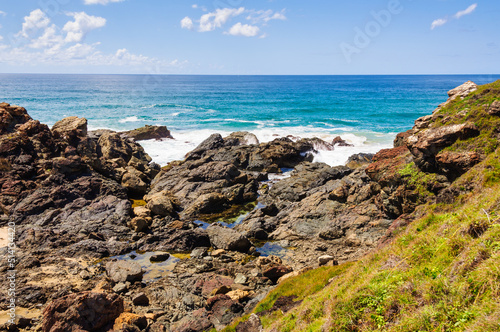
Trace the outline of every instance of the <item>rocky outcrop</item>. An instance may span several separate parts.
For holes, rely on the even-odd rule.
[[[87,120],[84,118],[79,118],[75,116],[72,116],[59,121],[55,123],[51,130],[54,136],[66,139],[67,140],[71,140],[77,137],[87,137]]]
[[[118,296],[114,294],[87,292],[83,293],[75,293],[59,299],[53,302],[46,307],[43,313],[43,332],[50,332],[81,331],[89,331],[93,332],[106,331],[113,327],[115,319],[117,319],[124,310],[124,304],[122,299]]]
[[[463,84],[449,91],[448,94],[449,98],[452,100],[458,97],[462,98],[477,90],[478,89],[478,85],[471,81],[468,81]]]
[[[116,283],[130,281],[128,282],[141,281],[144,272],[139,264],[135,262],[125,261],[117,261],[115,262],[111,262],[107,263],[106,268],[107,273],[109,277],[112,281]]]
[[[491,115],[496,116],[500,116],[500,100],[496,100],[489,106],[488,110],[488,114]]]
[[[361,153],[357,154],[356,154],[349,157],[347,163],[346,161],[346,166],[352,169],[355,169],[365,165],[367,165],[371,163],[374,156],[374,154]]]
[[[443,149],[455,143],[459,139],[465,140],[469,138],[479,136],[479,129],[473,124],[469,123],[465,123],[460,125],[455,125],[445,126],[418,131],[411,136],[407,138],[406,143],[408,148],[413,155],[416,164],[425,171],[435,171],[440,167],[439,163],[436,159],[436,155]]]
[[[237,251],[245,253],[249,250],[251,246],[251,242],[247,238],[236,231],[228,228],[215,225],[208,227],[207,230],[211,244],[217,249],[221,249],[233,251]]]
[[[122,136],[133,139],[134,141],[138,141],[149,140],[154,139],[159,140],[164,138],[173,139],[172,135],[166,126],[160,126],[146,125],[146,126],[132,130],[118,133]]]

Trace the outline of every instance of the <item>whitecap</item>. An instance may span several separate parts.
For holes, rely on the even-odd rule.
[[[119,121],[120,123],[137,122],[142,121],[136,116],[131,116],[129,117],[128,117],[124,119],[120,119]]]

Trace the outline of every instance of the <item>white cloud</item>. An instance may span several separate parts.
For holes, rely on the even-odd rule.
[[[470,13],[474,12],[477,7],[477,3],[474,3],[466,9],[462,11],[460,11],[453,15],[454,20],[455,19],[459,19],[464,16],[467,15],[472,14]],[[450,21],[449,20],[448,18],[440,18],[435,20],[434,20],[431,25],[431,30],[435,29],[437,27],[442,26]]]
[[[81,42],[87,33],[95,29],[99,28],[104,27],[106,23],[106,19],[101,17],[91,16],[82,11],[77,13],[69,13],[68,16],[73,16],[74,20],[66,23],[62,29],[67,33],[65,40],[67,42]]]
[[[194,26],[192,19],[186,16],[185,18],[181,20],[181,28],[188,29],[188,30],[192,30]]]
[[[53,26],[46,27],[42,35],[37,38],[32,40],[29,46],[36,49],[52,48],[59,49],[65,44],[64,38],[59,34],[55,25],[51,25]]]
[[[17,34],[28,39],[39,31],[37,30],[44,29],[49,26],[50,20],[41,9],[36,9],[31,12],[29,16],[24,16],[24,22],[22,25],[22,30]]]
[[[443,25],[447,23],[448,21],[447,19],[441,18],[442,19],[437,19],[432,22],[431,26],[431,30],[435,29],[435,28]]]
[[[200,22],[199,31],[202,32],[206,32],[215,30],[217,28],[221,28],[230,18],[235,17],[241,15],[245,10],[244,6],[237,9],[235,8],[230,8],[216,9],[216,11],[205,14],[200,18]]]
[[[191,7],[194,9],[197,9],[198,7],[198,5],[197,4],[193,4]]]
[[[0,41],[2,41],[4,39],[3,36],[0,36]]]
[[[254,37],[258,35],[260,31],[260,29],[258,26],[254,26],[246,24],[242,25],[244,24],[240,23],[233,25],[227,33],[230,35],[237,36]]]
[[[246,9],[243,7],[238,8],[220,8],[202,15],[199,20],[194,21],[188,16],[181,20],[181,27],[187,29],[192,30],[196,27],[198,32],[210,32],[222,27],[232,19],[246,13],[246,20],[251,21],[252,24],[246,24],[239,22],[231,26],[224,34],[237,36],[256,37],[258,34],[260,38],[265,38],[268,34],[261,33],[262,27],[266,26],[269,21],[276,20],[286,20],[285,9],[279,11]],[[196,9],[201,7],[195,4],[191,7]]]
[[[82,42],[86,34],[95,29],[104,27],[106,23],[105,18],[88,15],[84,12],[66,14],[71,17],[62,28],[53,23],[42,10],[37,9],[24,18],[22,29],[16,36],[18,38],[9,43],[0,43],[0,63],[15,66],[41,66],[45,65],[56,66],[75,66],[75,68],[82,68],[82,66],[103,67],[109,66],[114,67],[124,67],[128,71],[148,72],[152,70],[159,73],[164,72],[170,72],[186,66],[187,62],[178,60],[166,60],[133,54],[124,48],[110,54],[105,54],[98,50],[100,43],[87,44]],[[0,37],[0,41],[4,38]]]
[[[287,19],[285,15],[285,9],[284,9],[280,12],[274,12],[273,10],[269,10],[251,11],[251,13],[247,16],[247,20],[251,21],[255,24],[263,22],[266,23],[272,20],[285,20]]]
[[[110,3],[115,3],[125,1],[123,0],[84,0],[84,4],[89,5],[99,4],[102,5],[106,5]]]
[[[463,16],[470,14],[477,8],[477,3],[473,4],[466,9],[462,11],[457,12],[454,16],[455,18],[459,19]]]
[[[7,15],[6,12],[0,10],[0,16],[6,16]]]

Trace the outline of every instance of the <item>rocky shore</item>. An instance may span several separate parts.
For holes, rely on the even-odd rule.
[[[393,149],[383,150],[375,155],[352,156],[346,166],[331,167],[325,164],[312,162],[315,148],[346,144],[340,138],[333,142],[310,139],[278,138],[271,142],[261,144],[252,133],[238,132],[226,137],[214,133],[183,159],[162,167],[154,163],[137,141],[144,139],[168,139],[172,137],[166,127],[148,127],[125,133],[117,133],[105,130],[88,132],[86,119],[74,117],[63,119],[50,128],[31,118],[24,108],[3,103],[0,107],[0,229],[13,222],[16,226],[16,287],[17,323],[0,327],[4,331],[205,331],[222,328],[253,309],[275,285],[308,269],[356,260],[389,240],[394,231],[412,221],[416,207],[430,200],[445,201],[457,195],[449,185],[485,157],[479,151],[455,152],[444,149],[457,141],[479,136],[482,131],[472,122],[446,125],[449,120],[437,110],[431,115],[418,119],[412,129],[395,137]],[[473,82],[467,83],[449,92],[450,100],[464,97],[478,88]],[[0,291],[0,310],[6,311],[9,296],[3,287]],[[273,180],[286,169],[293,169],[289,177]],[[489,115],[498,116],[498,105],[491,105]],[[420,179],[414,180],[417,172],[427,172]],[[275,248],[277,252],[267,253],[265,247]],[[4,263],[0,268],[5,272],[9,269]],[[430,126],[439,120],[441,126]]]

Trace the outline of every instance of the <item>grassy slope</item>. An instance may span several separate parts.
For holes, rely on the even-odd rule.
[[[465,141],[459,141],[447,149],[451,151],[476,151],[485,156],[485,160],[455,181],[452,186],[462,193],[452,204],[429,204],[419,207],[415,213],[417,219],[399,233],[391,243],[356,262],[336,267],[324,267],[283,282],[258,305],[254,312],[261,312],[272,307],[278,297],[295,295],[304,300],[298,307],[284,314],[280,310],[260,317],[266,331],[500,331],[500,151],[498,138],[492,139],[500,126],[500,118],[487,115],[485,106],[500,98],[500,81],[484,86],[463,100],[453,102],[439,112],[444,115],[431,126],[447,125],[467,121],[473,121],[481,130],[481,136]],[[404,165],[400,172],[412,176],[414,164]],[[234,331],[234,327],[228,327],[225,331]]]

